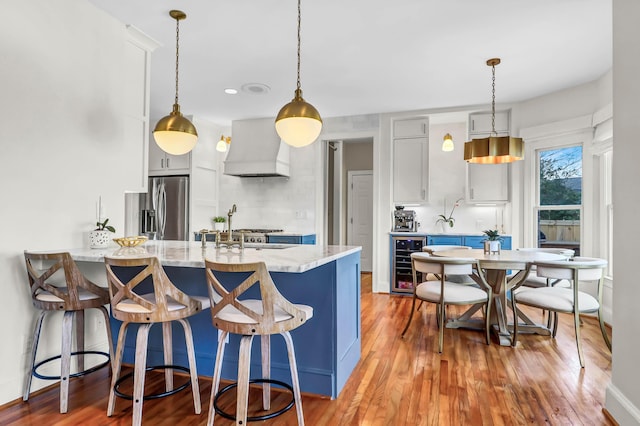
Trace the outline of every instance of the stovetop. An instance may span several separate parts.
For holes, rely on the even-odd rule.
[[[279,229],[236,229],[232,231],[235,232],[240,232],[254,234],[264,234],[278,232],[283,232],[283,230]]]

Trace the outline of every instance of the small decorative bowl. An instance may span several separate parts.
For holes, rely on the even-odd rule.
[[[124,247],[135,247],[142,244],[148,240],[148,237],[144,236],[129,236],[131,237],[114,238],[113,241],[115,241],[119,246]]]

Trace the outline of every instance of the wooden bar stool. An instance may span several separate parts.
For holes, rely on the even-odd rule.
[[[247,421],[257,421],[271,418],[283,413],[292,407],[295,401],[298,424],[304,426],[304,421],[295,355],[293,343],[289,330],[297,328],[313,316],[313,308],[307,305],[293,304],[281,295],[273,282],[264,262],[240,264],[224,264],[205,260],[205,265],[210,299],[212,306],[211,312],[213,325],[223,332],[219,334],[207,425],[213,425],[216,412],[226,418],[235,420],[237,425],[245,425]],[[263,399],[263,407],[265,411],[270,410],[270,385],[274,383],[286,388],[293,393],[292,401],[280,411],[259,416],[249,417],[247,411],[249,388],[249,383],[262,383]],[[278,333],[282,335],[286,344],[292,380],[292,385],[270,379],[270,336]],[[229,333],[242,334],[239,350],[238,382],[219,390],[225,344]],[[254,335],[261,335],[261,350],[262,378],[250,380],[251,345]],[[220,395],[237,386],[236,412],[234,416],[217,408],[217,400]],[[222,285],[222,281],[228,282],[225,273],[243,274],[239,285],[228,285],[234,289],[228,290]],[[260,299],[238,299],[256,284],[259,288]]]
[[[66,413],[68,409],[68,391],[70,378],[81,376],[97,370],[107,365],[113,353],[113,346],[108,312],[104,306],[110,302],[108,290],[89,281],[81,272],[69,254],[65,252],[55,253],[37,253],[25,251],[24,255],[33,306],[41,311],[36,321],[33,333],[32,351],[23,394],[24,402],[29,399],[33,376],[46,380],[60,380],[60,413]],[[61,354],[35,363],[38,345],[43,322],[45,315],[57,311],[64,311],[62,323],[62,339]],[[109,348],[109,353],[98,351],[86,351],[84,347],[84,311],[93,307],[103,313]],[[60,358],[61,367],[60,376],[48,376],[38,373],[38,367]],[[85,355],[94,354],[106,357],[106,361],[85,369]],[[76,351],[72,352],[73,319],[76,323]],[[77,372],[71,373],[71,356],[77,360]]]
[[[194,348],[191,328],[187,318],[210,306],[208,297],[188,296],[173,285],[156,257],[118,258],[105,256],[105,262],[111,300],[111,310],[113,317],[121,321],[113,367],[113,374],[108,403],[107,415],[110,416],[114,413],[116,396],[133,400],[133,425],[141,425],[143,400],[171,395],[184,389],[191,383],[195,413],[200,414],[201,406]],[[131,323],[139,324],[137,333],[134,370],[133,374],[134,392],[132,396],[123,394],[119,390],[120,382],[132,376],[130,374],[119,377],[120,373],[127,329]],[[162,323],[163,333],[164,365],[146,368],[149,328],[156,323]],[[171,321],[178,321],[184,329],[189,368],[173,365],[173,354]],[[165,368],[165,394],[144,395],[145,371]],[[190,381],[175,389],[173,385],[173,371],[176,369],[190,373]],[[153,292],[141,294],[135,291],[137,286],[143,283],[152,283]],[[114,268],[122,275],[133,274],[132,278],[125,282],[120,279]]]

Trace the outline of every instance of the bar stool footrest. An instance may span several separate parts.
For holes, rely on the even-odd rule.
[[[288,390],[291,394],[291,400],[286,406],[279,410],[259,416],[248,416],[246,422],[267,420],[278,416],[284,413],[293,407],[294,403],[294,395],[292,386],[284,382],[271,379],[251,379],[248,384],[257,383],[268,383],[280,386]],[[218,399],[226,392],[237,386],[237,382],[226,386],[217,393],[214,399],[214,408],[216,413],[227,419],[236,421],[236,417],[220,409],[218,405]]]
[[[188,387],[191,383],[190,377],[184,384],[172,390],[154,394],[146,395],[143,396],[143,400],[147,400],[156,399],[172,395],[181,391]],[[133,395],[122,393],[119,389],[121,383],[125,380],[133,377],[134,373],[130,372],[120,377],[116,382],[114,386],[114,391],[115,395],[124,399],[133,400]],[[172,369],[184,371],[188,374],[190,373],[189,368],[173,365],[160,365],[158,366],[152,366],[145,368],[145,372],[163,369]]]
[[[92,367],[86,369],[82,371],[71,374],[68,376],[71,378],[79,377],[96,371],[108,365],[110,361],[110,355],[107,353],[99,351],[77,351],[70,354],[71,356],[84,355],[92,354],[105,356],[107,359],[103,362]],[[46,359],[35,364],[32,371],[32,375],[37,378],[44,380],[60,380],[62,376],[51,376],[43,375],[37,372],[37,369],[41,366],[49,362],[53,361],[57,359],[61,359],[61,355],[57,355]]]

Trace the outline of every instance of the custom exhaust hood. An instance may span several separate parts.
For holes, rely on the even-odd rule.
[[[232,138],[224,165],[224,174],[242,177],[260,177],[289,176],[289,146],[282,142],[275,129],[272,118],[267,119],[241,120],[232,122]]]

